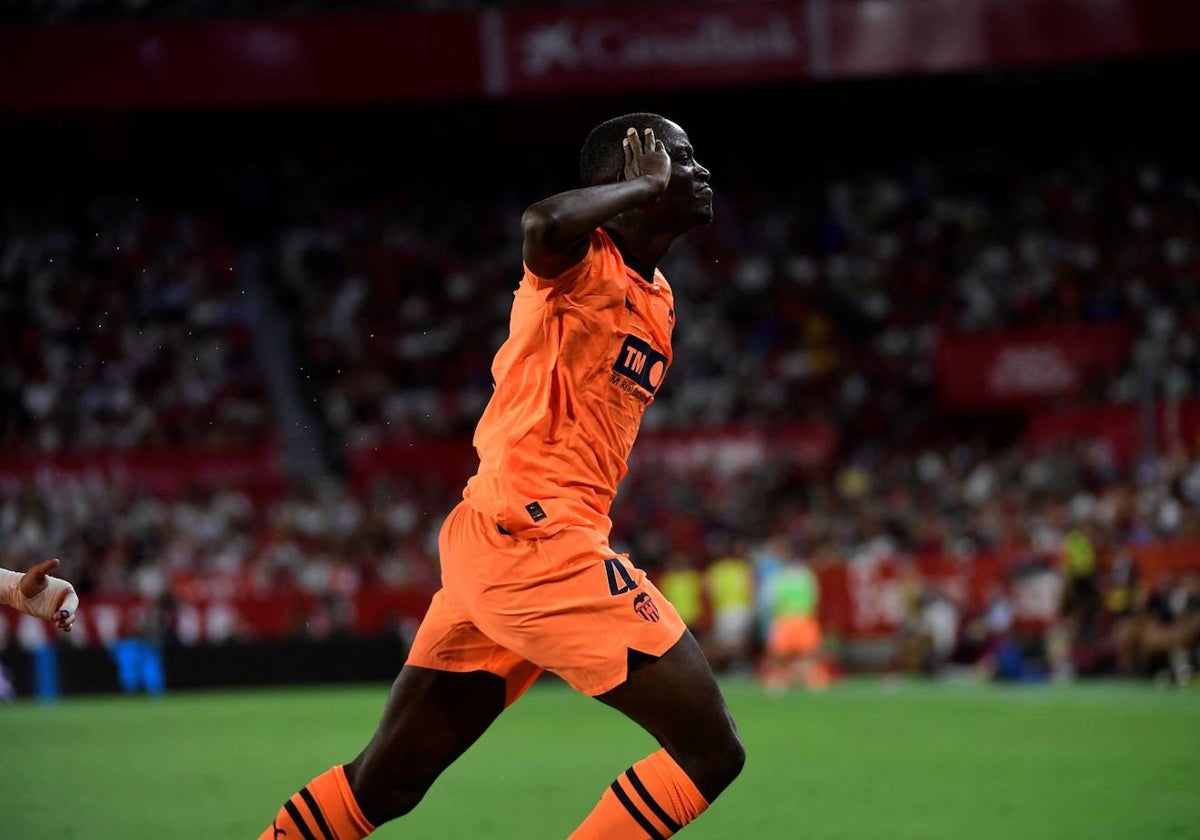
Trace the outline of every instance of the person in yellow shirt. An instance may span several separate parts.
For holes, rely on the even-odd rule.
[[[1075,677],[1077,661],[1086,660],[1097,642],[1099,620],[1103,606],[1099,583],[1099,569],[1097,547],[1089,528],[1085,526],[1069,530],[1062,539],[1059,568],[1063,581],[1063,590],[1057,619],[1047,632],[1046,647],[1055,679],[1066,680]]]
[[[658,587],[668,601],[674,604],[681,618],[688,627],[695,632],[700,632],[706,624],[704,596],[704,576],[688,554],[677,551],[671,553],[663,570],[658,577]]]
[[[707,637],[708,656],[715,670],[747,672],[752,668],[752,649],[754,638],[754,569],[745,543],[741,540],[734,540],[727,551],[718,556],[705,570],[705,591],[711,614],[711,624]]]

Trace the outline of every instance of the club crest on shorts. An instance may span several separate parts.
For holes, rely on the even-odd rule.
[[[660,615],[656,604],[648,593],[644,592],[635,597],[633,607],[636,613],[642,617],[645,621],[655,622],[659,621]]]

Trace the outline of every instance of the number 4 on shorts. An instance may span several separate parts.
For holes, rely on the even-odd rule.
[[[605,558],[605,565],[610,595],[618,595],[633,590],[637,585],[618,557]]]

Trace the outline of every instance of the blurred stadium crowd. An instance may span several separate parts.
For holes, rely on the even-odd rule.
[[[1200,180],[1146,161],[1116,172],[1087,164],[1028,172],[989,160],[984,182],[962,183],[933,166],[830,183],[800,196],[776,194],[740,174],[728,180],[715,235],[681,242],[666,267],[683,282],[688,329],[679,331],[673,387],[646,417],[648,428],[778,422],[808,415],[834,418],[856,448],[934,425],[930,352],[937,330],[1128,321],[1141,337],[1122,374],[1093,384],[1092,399],[1131,403],[1143,393],[1141,356],[1159,350],[1153,371],[1163,396],[1176,400],[1200,394],[1200,302],[1195,291]],[[3,349],[5,450],[53,451],[61,448],[245,442],[272,430],[267,389],[251,348],[255,305],[237,271],[241,256],[220,216],[146,206],[139,200],[112,196],[42,214],[10,204],[4,208],[0,265],[5,285],[0,313],[18,340]],[[456,200],[405,207],[402,193],[355,206],[314,199],[308,219],[280,224],[271,253],[281,292],[294,301],[293,328],[299,332],[305,371],[332,431],[342,443],[361,443],[405,433],[469,433],[490,392],[489,357],[503,339],[520,246],[512,201],[464,206]]]
[[[786,427],[801,420],[830,424],[839,438],[831,460],[816,466],[780,457],[729,467],[709,462],[633,464],[614,511],[614,537],[646,568],[665,575],[738,554],[754,579],[768,553],[795,555],[813,568],[936,554],[966,564],[999,550],[1046,558],[1063,580],[1060,619],[1037,640],[1046,669],[1065,671],[1063,645],[1089,644],[1084,669],[1142,674],[1169,652],[1197,646],[1200,596],[1194,577],[1139,581],[1127,550],[1164,539],[1200,539],[1200,442],[1190,441],[1125,462],[1094,439],[1034,450],[1006,416],[998,422],[947,414],[937,402],[931,366],[932,345],[940,330],[988,331],[1011,326],[1128,323],[1138,337],[1121,373],[1089,384],[1086,402],[1132,403],[1147,391],[1175,402],[1200,395],[1200,173],[1167,158],[1074,156],[1032,161],[994,150],[796,182],[744,159],[717,176],[719,225],[679,243],[663,269],[676,287],[680,313],[671,378],[645,419],[649,431]],[[427,436],[468,437],[490,393],[489,359],[502,340],[520,258],[518,189],[501,177],[472,196],[433,191],[416,202],[402,185],[337,191],[293,160],[286,208],[215,206],[124,189],[66,199],[67,190],[0,202],[0,329],[15,340],[0,343],[0,437],[5,455],[36,457],[89,451],[265,445],[308,423],[319,429],[320,470],[272,494],[192,483],[182,494],[157,495],[110,474],[41,472],[33,481],[0,481],[0,565],[17,569],[51,554],[64,557],[82,594],[188,598],[295,590],[345,597],[370,586],[436,586],[436,531],[466,475],[391,475],[362,488],[344,480],[339,452]],[[953,597],[917,587],[899,665],[917,670],[996,661],[980,638],[1006,625],[1002,591],[976,614],[955,603],[949,643],[932,616]],[[691,620],[707,634],[720,607],[705,590]],[[294,365],[281,372],[272,336],[286,336]],[[748,629],[751,650],[763,633]]]

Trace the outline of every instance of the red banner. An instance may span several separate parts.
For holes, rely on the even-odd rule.
[[[418,589],[392,589],[380,591],[365,591],[335,603],[308,593],[294,592],[272,596],[217,598],[180,601],[174,608],[169,627],[180,643],[189,645],[218,644],[229,641],[268,641],[295,638],[321,639],[342,631],[366,638],[392,633],[410,634],[424,615],[433,592]],[[65,642],[80,647],[109,645],[119,639],[138,635],[150,616],[151,608],[145,598],[83,597],[71,635],[62,637]],[[44,643],[56,632],[47,622],[0,607],[0,650],[10,641],[28,649]]]
[[[1153,21],[1140,25],[1146,16],[1136,3],[1117,0],[979,0],[884,2],[874,0],[836,0],[830,3],[829,74],[835,76],[886,75],[920,72],[955,71],[1130,56],[1151,48],[1165,33],[1155,33]],[[1179,5],[1179,14],[1193,14]]]
[[[1018,628],[1042,629],[1057,616],[1063,583],[1054,554],[1019,552],[963,558],[934,556],[912,560],[897,558],[832,564],[820,570],[820,618],[826,631],[850,640],[895,637],[908,617],[913,587],[933,586],[951,599],[963,616],[980,612],[994,588],[1007,592]],[[320,638],[344,630],[365,638],[390,633],[412,634],[423,616],[433,592],[424,588],[362,591],[335,602],[302,592],[256,597],[200,598],[179,602],[173,618],[174,631],[182,644],[218,644],[228,640],[260,641],[293,638]],[[136,632],[148,616],[148,602],[139,598],[84,598],[74,631],[64,640],[77,646],[105,645]],[[1168,575],[1186,569],[1200,571],[1200,541],[1193,539],[1130,548],[1144,586],[1156,586]],[[52,629],[46,622],[0,608],[0,650],[10,642],[32,648],[47,641]]]
[[[1062,585],[1054,557],[1015,554],[1004,556],[980,556],[965,562],[956,558],[928,557],[915,560],[893,558],[837,564],[822,569],[819,575],[821,590],[821,621],[828,630],[851,639],[895,636],[911,616],[911,600],[920,588],[933,587],[954,603],[963,614],[976,613],[984,608],[990,588],[1000,586],[1008,593],[1013,605],[1014,619],[1019,626],[1034,627],[1047,625],[1057,614]],[[1028,572],[1017,576],[1011,573],[1019,566],[1028,567]]]
[[[93,474],[120,485],[140,487],[164,499],[176,499],[191,485],[206,487],[236,487],[256,496],[271,496],[281,491],[286,482],[278,440],[269,440],[258,446],[222,449],[142,449],[14,455],[0,458],[0,484],[51,481],[57,476],[85,477]]]
[[[828,421],[812,421],[769,430],[758,428],[725,428],[696,431],[672,430],[646,430],[640,434],[631,459],[631,466],[665,464],[675,467],[707,466],[719,472],[729,472],[775,460],[785,460],[813,470],[829,464],[840,440],[836,427]],[[462,487],[477,468],[477,455],[469,440],[457,438],[415,438],[391,440],[374,446],[351,448],[347,454],[349,484],[358,491],[366,491],[378,480],[398,476],[411,476],[444,489]]]
[[[1025,629],[1043,629],[1057,617],[1064,585],[1057,556],[1052,553],[1016,552],[984,555],[963,559],[939,556],[916,559],[891,558],[830,565],[819,572],[821,621],[827,630],[850,639],[893,637],[900,631],[909,615],[909,600],[915,588],[934,587],[954,602],[963,617],[980,613],[992,589],[1005,591],[1011,603],[1015,625]],[[1160,584],[1167,575],[1186,569],[1200,571],[1200,541],[1193,539],[1130,547],[1129,552],[1138,567],[1142,585],[1152,587]]]
[[[1025,438],[1034,451],[1043,450],[1060,443],[1086,439],[1105,445],[1119,464],[1128,468],[1140,454],[1144,443],[1143,408],[1137,404],[1106,404],[1075,407],[1053,412],[1040,413],[1030,418]],[[1154,413],[1150,427],[1153,431],[1152,443],[1156,451],[1165,452],[1180,449],[1188,453],[1200,453],[1200,398],[1179,403],[1157,402],[1150,408]]]
[[[1098,376],[1107,378],[1116,374],[1127,361],[1133,332],[1127,325],[1082,325],[996,333],[944,333],[938,337],[934,352],[935,385],[940,402],[948,408],[977,411],[1044,409],[1049,401],[1082,395]]]
[[[656,4],[652,10],[640,5],[619,4],[582,8],[513,8],[491,17],[485,29],[486,87],[493,96],[577,92],[597,92],[628,89],[672,89],[719,86],[804,78],[808,73],[808,39],[806,7],[803,3],[755,2],[731,4]]]
[[[394,13],[177,21],[86,26],[0,27],[0,107],[23,109],[58,109],[187,107],[403,101],[443,101],[480,96],[482,79],[478,15],[471,13],[408,14]]]
[[[117,484],[141,487],[165,499],[175,499],[191,484],[207,487],[236,487],[261,498],[276,495],[287,484],[278,440],[269,440],[260,446],[231,449],[140,449],[17,455],[0,458],[0,484],[52,480],[57,476],[98,475]],[[774,429],[719,429],[696,432],[648,430],[642,433],[635,454],[645,462],[687,465],[708,464],[717,469],[734,469],[780,457],[813,469],[826,465],[834,453],[839,439],[833,424],[815,421]],[[427,437],[391,440],[372,447],[351,447],[346,455],[348,481],[353,490],[364,493],[378,480],[407,476],[441,492],[461,488],[477,467],[477,456],[469,439],[456,437]]]
[[[829,464],[835,453],[840,439],[835,425],[827,421],[810,421],[773,429],[753,428],[731,428],[691,431],[674,430],[645,432],[640,435],[631,458],[631,466],[663,464],[676,469],[687,469],[704,466],[719,473],[729,473],[774,461],[794,463],[808,469],[818,469]]]
[[[480,12],[359,13],[76,26],[0,26],[0,108],[48,110],[449,101],[507,96],[745,86],[808,79],[942,72],[1115,58],[1200,49],[1200,4],[1184,0],[957,0],[754,0],[744,3],[672,3],[498,8]]]
[[[475,451],[469,439],[450,437],[429,437],[391,440],[372,446],[355,446],[347,449],[346,458],[348,484],[356,492],[367,492],[376,482],[406,476],[418,480],[444,494],[454,488],[461,488],[474,472],[478,462]]]
[[[1130,548],[1130,553],[1138,566],[1143,585],[1152,587],[1160,584],[1169,576],[1186,570],[1200,571],[1200,539],[1190,539],[1166,542]]]

